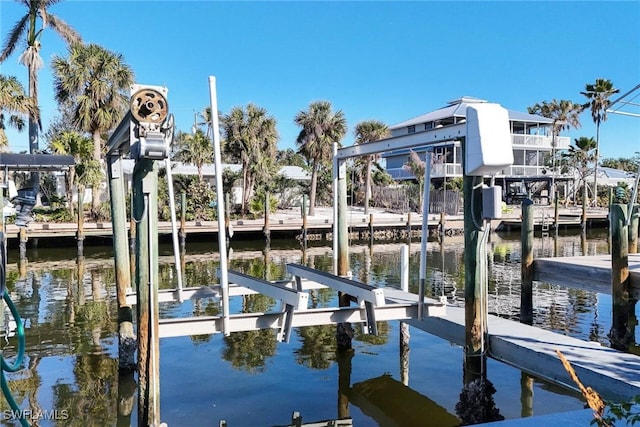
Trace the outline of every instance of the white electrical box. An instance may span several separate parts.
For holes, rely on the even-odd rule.
[[[493,186],[491,187],[483,187],[482,192],[482,215],[483,219],[500,219],[502,216],[502,188],[499,186]]]
[[[511,139],[508,113],[506,109],[495,103],[481,103],[473,105],[468,105],[466,112],[466,137],[464,150],[465,154],[465,175],[470,176],[479,176],[494,175],[500,172],[505,168],[513,164],[513,151]]]

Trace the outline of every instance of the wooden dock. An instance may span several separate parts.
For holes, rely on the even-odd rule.
[[[543,258],[534,259],[533,263],[534,273],[534,280],[549,283],[607,294],[611,294],[611,255],[596,255],[594,256],[586,256]],[[628,259],[631,293],[635,299],[640,300],[640,254],[629,254]]]
[[[576,386],[570,378],[554,350],[560,350],[573,366],[578,376],[585,386],[590,386],[606,399],[617,401],[627,401],[640,394],[640,357],[601,346],[599,343],[585,341],[491,315],[488,319],[489,347],[489,356],[535,376],[577,390]],[[426,318],[422,321],[414,320],[407,321],[410,325],[459,345],[465,346],[465,319],[464,308],[448,307],[446,317]]]

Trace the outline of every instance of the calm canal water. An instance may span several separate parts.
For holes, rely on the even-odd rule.
[[[365,336],[356,328],[353,357],[337,360],[333,325],[295,329],[289,344],[276,342],[274,331],[245,332],[224,336],[191,336],[163,339],[160,346],[161,418],[171,426],[216,426],[225,419],[230,427],[288,425],[295,410],[308,422],[333,419],[348,413],[355,426],[399,425],[450,426],[462,386],[463,348],[418,330],[411,329],[408,375],[400,371],[399,322],[387,322],[379,325],[380,336]],[[20,408],[36,411],[64,411],[66,420],[41,420],[33,425],[80,426],[136,425],[135,381],[123,381],[118,394],[115,281],[111,247],[90,247],[82,259],[75,259],[75,248],[29,251],[27,268],[21,268],[10,250],[8,281],[10,293],[26,323],[27,347],[24,369],[7,377]],[[535,324],[546,329],[608,345],[611,307],[610,296],[539,283],[534,288]],[[487,375],[496,387],[495,404],[506,419],[584,408],[577,394],[535,379],[532,404],[521,390],[522,373],[517,369],[489,359]],[[234,242],[230,264],[233,269],[263,278],[282,279],[287,262],[299,262],[328,271],[332,264],[330,245],[310,247],[303,253],[297,241],[274,241],[267,252],[259,242]],[[489,245],[489,312],[517,320],[520,294],[520,258],[519,235],[492,234]],[[451,237],[443,244],[428,242],[428,283],[430,295],[446,295],[450,303],[463,306],[463,237]],[[355,279],[382,286],[399,287],[400,244],[382,244],[371,247],[352,245],[351,264]],[[535,239],[535,257],[609,253],[605,232],[589,234],[585,241],[578,235]],[[210,285],[215,277],[217,258],[214,242],[188,243],[185,274],[187,286]],[[181,317],[219,313],[219,300],[210,298],[161,304],[161,317]],[[434,415],[417,424],[403,424],[404,414],[394,414],[393,399],[403,378],[415,393],[401,397]],[[279,310],[279,305],[265,296],[232,297],[231,312]],[[172,288],[171,248],[163,245],[161,265],[162,287]],[[417,242],[411,245],[410,274],[411,291],[417,292],[419,249]],[[323,290],[312,293],[312,303],[319,307],[337,305],[335,292]],[[0,338],[5,356],[15,355],[16,337]],[[1,399],[0,425],[19,425],[3,416],[8,404]],[[378,387],[377,400],[366,391]],[[348,395],[348,403],[338,397]]]

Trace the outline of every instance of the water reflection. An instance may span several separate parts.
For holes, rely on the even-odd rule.
[[[296,329],[289,344],[277,343],[274,331],[249,331],[228,336],[194,336],[161,341],[161,396],[163,419],[171,425],[194,425],[193,414],[198,413],[206,426],[225,418],[231,426],[283,424],[294,409],[310,420],[352,416],[355,425],[375,425],[377,418],[371,414],[371,406],[361,407],[353,402],[353,390],[366,388],[370,379],[393,380],[408,387],[453,414],[462,384],[461,349],[416,330],[411,335],[411,371],[409,367],[408,331],[397,322],[378,322],[379,336],[366,335],[356,327],[353,353],[337,353],[334,326],[316,326]],[[109,248],[86,248],[84,258],[76,258],[73,247],[68,254],[58,249],[50,252],[41,247],[37,258],[30,252],[28,265],[9,259],[8,288],[27,324],[27,368],[8,377],[17,401],[22,408],[68,411],[69,420],[41,421],[39,425],[128,425],[132,420],[134,384],[127,378],[118,378],[115,288],[115,276]],[[535,326],[608,345],[606,334],[610,327],[610,297],[582,290],[568,289],[550,284],[534,283]],[[497,403],[507,418],[534,415],[534,400],[538,414],[581,407],[580,399],[490,360]],[[327,271],[332,268],[331,247],[307,247],[303,253],[295,242],[275,242],[266,250],[259,244],[235,247],[229,265],[235,270],[258,277],[274,279],[284,277],[286,262],[298,262]],[[492,236],[489,251],[489,313],[518,320],[520,272],[519,235]],[[427,295],[445,295],[451,303],[462,306],[464,281],[462,238],[428,245]],[[400,244],[351,247],[351,266],[356,279],[375,285],[400,288]],[[591,235],[585,240],[581,236],[535,239],[534,257],[607,253],[606,235]],[[219,260],[211,244],[191,244],[184,258],[183,270],[187,286],[214,284]],[[163,304],[161,310],[162,317],[178,317],[216,315],[220,312],[219,300],[211,297]],[[281,309],[273,299],[258,295],[231,298],[233,313],[266,312]],[[171,248],[163,248],[160,269],[163,289],[174,287]],[[337,305],[336,294],[327,288],[310,292],[310,306],[325,307]],[[410,291],[417,293],[419,244],[410,246]],[[2,348],[8,356],[15,352],[15,336]],[[125,384],[118,399],[118,382]],[[381,401],[380,411],[390,410]],[[338,387],[338,411],[334,402]],[[6,425],[19,425],[6,419]]]

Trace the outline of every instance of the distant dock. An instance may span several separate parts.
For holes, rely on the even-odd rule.
[[[370,214],[365,215],[362,208],[352,208],[347,216],[349,232],[359,239],[369,238],[369,234],[373,229],[375,240],[387,240],[395,238],[404,238],[409,230],[418,237],[422,227],[422,215],[415,213],[395,213],[372,209]],[[272,237],[295,237],[301,234],[303,229],[303,220],[300,211],[288,210],[270,215],[269,227]],[[77,234],[77,223],[47,223],[33,222],[28,225],[28,239],[64,238],[75,239]],[[317,208],[316,215],[307,217],[305,222],[307,233],[318,238],[328,237],[333,231],[332,208]],[[429,214],[428,225],[432,233],[442,231],[448,235],[462,234],[464,223],[462,215],[448,215],[443,218],[438,214]],[[240,219],[231,219],[231,227],[236,238],[243,239],[260,238],[264,230],[264,218],[252,219]],[[520,229],[521,222],[518,208],[503,214],[503,218],[492,221],[492,229],[499,231],[515,231]],[[85,222],[84,227],[84,235],[89,238],[110,239],[113,235],[111,222]],[[196,235],[217,234],[218,221],[185,221],[185,231],[187,235]],[[580,213],[576,210],[563,210],[558,222],[560,228],[580,227]],[[553,224],[553,217],[549,216],[550,208],[545,206],[536,209],[535,228],[544,230]],[[607,211],[588,211],[588,226],[608,226]],[[11,240],[18,240],[19,227],[12,224],[6,224],[6,237]],[[158,232],[162,235],[169,235],[172,231],[171,223],[167,221],[158,221]]]

